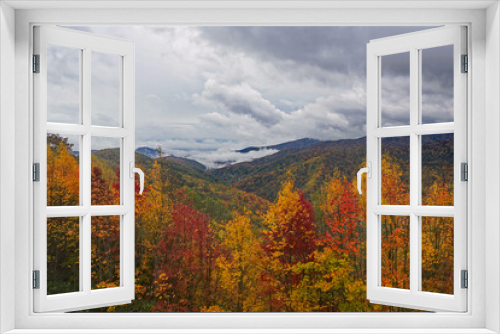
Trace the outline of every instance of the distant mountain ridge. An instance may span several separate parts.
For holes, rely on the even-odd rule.
[[[294,148],[301,148],[309,146],[320,142],[320,140],[309,138],[303,138],[279,144],[267,146],[252,146],[244,148],[235,152],[242,153],[247,153],[253,151],[257,151],[265,149],[273,149],[281,151],[282,150]]]
[[[146,156],[150,158],[157,158],[158,156],[158,151],[155,149],[148,147],[140,147],[136,149],[136,152]]]
[[[304,191],[308,196],[318,191],[321,184],[331,176],[331,172],[333,167],[350,179],[357,171],[366,157],[366,137],[356,139],[344,139],[333,141],[317,141],[313,144],[307,145],[300,145],[281,150],[277,153],[247,162],[239,163],[219,169],[213,169],[206,171],[222,182],[247,192],[252,193],[271,201],[275,199],[282,183],[293,174],[296,186]]]
[[[209,193],[212,186],[217,184],[222,187],[234,188],[245,193],[256,195],[260,198],[271,202],[275,200],[284,181],[291,177],[294,181],[297,188],[302,190],[307,198],[313,199],[320,195],[322,184],[332,177],[334,170],[350,180],[354,180],[358,169],[365,166],[366,156],[366,137],[355,139],[344,139],[332,141],[317,141],[313,144],[305,145],[313,141],[303,140],[291,145],[281,145],[281,149],[276,153],[249,161],[236,163],[225,167],[214,169],[208,169],[200,163],[194,160],[172,156],[166,156],[161,159],[162,165],[169,170],[166,174],[170,181],[182,187],[188,185],[194,189],[201,186]],[[448,166],[453,166],[453,134],[422,136],[422,157],[424,170],[439,167],[449,175]],[[384,138],[382,144],[383,150],[400,161],[404,176],[408,174],[409,160],[409,141],[407,137]],[[142,153],[153,152],[148,148],[136,151],[136,163],[150,169],[155,161],[159,162],[160,158],[152,158]],[[95,154],[108,161],[115,168],[119,167],[119,149],[114,149],[97,151]]]
[[[274,145],[264,146],[252,146],[244,148],[243,149],[234,151],[240,153],[245,154],[253,151],[268,150],[274,150],[281,151],[291,149],[302,149],[321,142],[320,140],[309,138],[304,138],[295,140]],[[193,159],[186,158],[169,155],[168,158],[175,161],[180,162],[187,163],[193,167],[198,168],[203,170],[208,169],[204,164],[197,161]],[[150,158],[154,159],[158,158],[158,152],[156,149],[144,146],[136,149],[136,153],[138,153]],[[221,166],[215,169],[227,167],[231,165],[236,164],[237,160],[229,160],[227,161],[215,161],[215,163]]]
[[[308,147],[322,141],[310,138],[303,138],[299,139],[274,145],[264,146],[252,146],[244,148],[240,150],[235,150],[234,152],[245,154],[251,152],[255,151],[268,150],[274,150],[281,151],[289,149],[299,149]],[[210,168],[202,163],[193,159],[186,158],[169,155],[168,157],[172,159],[177,159],[186,163],[188,163],[194,167],[199,168],[204,170]],[[136,153],[138,153],[150,158],[154,159],[158,158],[158,152],[156,149],[144,146],[136,149]],[[215,161],[214,163],[221,166],[214,169],[223,168],[237,163],[237,160],[230,160],[226,161]]]

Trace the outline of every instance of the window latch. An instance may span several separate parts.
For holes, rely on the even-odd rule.
[[[145,176],[143,171],[139,168],[134,167],[134,163],[130,161],[129,166],[129,175],[131,179],[135,179],[135,173],[139,174],[140,180],[140,189],[139,194],[142,194],[144,189],[144,178]]]
[[[361,186],[362,180],[361,178],[363,173],[367,173],[367,178],[371,178],[372,173],[371,172],[371,162],[367,162],[367,167],[363,168],[360,169],[357,173],[357,186],[359,194],[362,194],[362,191]]]

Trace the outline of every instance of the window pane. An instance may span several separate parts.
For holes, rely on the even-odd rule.
[[[91,205],[120,205],[120,186],[121,138],[92,137],[91,141],[92,151],[92,174],[91,178],[92,186],[92,192]]]
[[[451,217],[421,217],[422,227],[422,291],[450,294],[453,294],[454,290],[454,219]]]
[[[120,286],[120,216],[97,216],[92,218],[92,241],[92,289],[100,289]]]
[[[409,197],[410,186],[409,169],[410,142],[409,137],[394,137],[390,138],[381,138],[382,153],[381,172],[381,185],[382,205],[409,205],[410,202]]]
[[[409,78],[410,68],[410,59],[409,52],[404,53],[382,56],[381,61],[381,126],[385,127],[390,126],[410,125],[410,82]]]
[[[56,218],[47,218],[47,295],[74,292],[80,291],[79,270],[79,243],[80,217],[60,217]]]
[[[79,136],[73,135],[63,135],[48,133],[47,136],[47,206],[76,206],[80,204],[79,193],[80,184],[79,165]]]
[[[440,135],[426,135],[421,137],[422,145],[421,153],[422,155],[422,205],[454,206],[454,134],[442,134]]]
[[[92,59],[91,63],[92,69],[92,106],[91,119],[92,125],[120,127],[121,93],[121,56],[92,52]]]
[[[453,67],[454,63],[454,54],[453,45],[439,47],[421,50],[422,82],[421,86],[422,92],[422,123],[454,122],[454,71]]]
[[[406,289],[410,289],[410,219],[406,216],[381,216],[381,225],[382,239],[381,248],[382,266],[381,268],[382,286],[387,287]]]
[[[47,122],[79,124],[80,120],[80,58],[81,50],[55,45],[47,45]]]

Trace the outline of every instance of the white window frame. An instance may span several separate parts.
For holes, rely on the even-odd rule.
[[[134,66],[134,44],[129,41],[64,28],[41,25],[34,27],[34,54],[39,55],[39,73],[33,76],[34,90],[34,162],[39,163],[39,181],[33,184],[34,216],[33,224],[34,230],[34,270],[39,270],[39,288],[34,290],[34,312],[70,311],[130,303],[134,298],[135,266],[134,262],[135,201],[133,173],[132,169],[135,164],[135,115]],[[80,67],[81,96],[80,101],[80,124],[68,124],[47,122],[47,48],[49,44],[78,50],[80,63],[74,65]],[[79,217],[79,290],[75,292],[47,295],[47,217]],[[79,186],[80,204],[75,206],[47,206],[47,148],[46,139],[48,133],[75,135],[79,136],[79,160],[80,182]],[[92,74],[91,59],[93,51],[119,57],[120,70],[119,123],[117,127],[91,125],[91,78]],[[91,236],[92,217],[107,216],[120,216],[119,229],[120,283],[118,287],[92,290],[91,273],[92,269]],[[92,136],[114,138],[120,141],[120,205],[91,205],[91,176],[92,172],[91,153]]]
[[[37,333],[39,329],[54,329],[49,332],[71,333],[79,329],[91,329],[93,333],[106,333],[113,329],[119,332],[138,333],[151,329],[166,329],[161,332],[180,332],[179,328],[191,329],[197,333],[209,328],[213,332],[235,332],[253,328],[252,332],[337,332],[349,328],[351,333],[360,332],[414,332],[410,328],[419,328],[422,333],[454,332],[479,333],[500,332],[500,245],[500,205],[500,176],[498,170],[500,159],[499,111],[500,71],[500,14],[497,1],[435,1],[431,2],[405,1],[392,2],[378,1],[365,2],[349,1],[240,2],[224,3],[215,1],[179,3],[122,2],[124,7],[144,7],[142,11],[131,9],[99,10],[94,8],[117,7],[117,3],[102,1],[79,1],[75,4],[45,1],[9,1],[0,4],[0,27],[9,29],[0,29],[0,67],[2,74],[0,81],[0,183],[1,246],[0,251],[0,290],[1,298],[0,309],[1,331],[15,329],[14,333]],[[34,314],[31,285],[32,255],[32,184],[30,180],[33,130],[32,109],[32,77],[29,71],[31,62],[32,26],[38,24],[83,25],[102,24],[142,25],[147,24],[193,25],[404,25],[427,25],[459,24],[468,25],[470,68],[468,100],[469,166],[468,214],[470,243],[468,250],[469,284],[467,313],[404,314],[103,314]],[[7,135],[14,133],[9,127],[15,128],[15,146]],[[15,186],[15,199],[11,200],[12,190],[3,185]],[[36,9],[14,11],[10,6]],[[9,95],[15,92],[15,102]],[[146,6],[165,7],[151,9]],[[15,168],[15,180],[11,175]],[[11,69],[15,63],[15,74]],[[15,159],[15,165],[8,163]],[[14,203],[15,212],[10,208]]]
[[[461,180],[461,163],[467,163],[467,133],[466,129],[467,93],[467,73],[461,73],[461,56],[467,54],[466,28],[462,26],[447,26],[373,40],[367,46],[367,163],[371,168],[371,176],[367,180],[367,297],[371,303],[408,307],[425,310],[464,312],[466,309],[467,290],[461,287],[461,270],[467,270],[467,238],[466,234],[467,222],[467,182]],[[421,219],[426,216],[431,217],[452,217],[454,229],[454,275],[453,294],[442,294],[422,291],[422,228]],[[453,91],[453,122],[428,124],[422,124],[422,50],[447,45],[453,45],[452,67],[454,80]],[[454,206],[430,206],[422,205],[421,135],[454,133],[453,147],[454,163]],[[381,218],[383,215],[404,216],[409,217],[409,290],[382,286]],[[382,122],[382,113],[383,103],[381,99],[382,77],[382,56],[409,53],[409,125],[383,127]],[[399,137],[404,136],[409,139],[409,187],[409,205],[382,205],[382,176],[382,138]]]

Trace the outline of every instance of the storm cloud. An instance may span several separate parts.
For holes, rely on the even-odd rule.
[[[236,150],[249,146],[266,146],[306,137],[327,140],[366,136],[366,45],[370,40],[431,28],[427,27],[328,27],[320,26],[298,27],[147,27],[95,26],[71,28],[130,40],[135,43],[136,57],[136,145],[154,147],[160,146],[170,154],[193,158],[212,167],[224,159],[238,161],[254,157],[237,155]],[[453,72],[449,65],[450,47],[443,47],[424,54],[423,71],[423,118],[425,122],[449,121],[453,106]],[[388,58],[383,64],[382,102],[383,116],[386,125],[407,125],[409,110],[407,101],[409,88],[408,61]],[[60,120],[64,122],[67,101],[63,99],[54,109]],[[60,77],[51,79],[57,89],[62,90],[68,78]],[[105,68],[113,65],[103,61],[98,65],[102,74],[113,73]],[[101,91],[116,92],[103,80]],[[101,121],[114,119],[113,115],[100,114]],[[259,156],[274,152],[262,151]],[[110,101],[102,100],[103,107]]]

